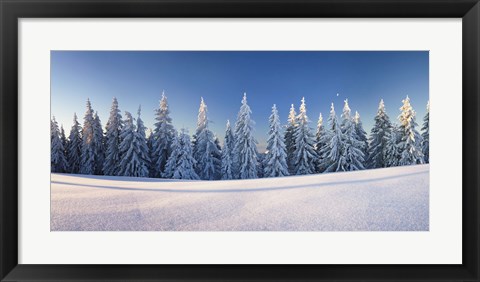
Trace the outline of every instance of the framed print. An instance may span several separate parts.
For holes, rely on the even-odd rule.
[[[2,1],[1,150],[1,281],[68,280],[270,280],[478,280],[478,183],[479,1],[312,1],[301,3],[286,1],[197,1],[56,1],[33,1]]]

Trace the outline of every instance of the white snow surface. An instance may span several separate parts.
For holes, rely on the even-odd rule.
[[[361,171],[245,180],[207,181],[188,181],[145,178],[51,174],[51,231],[58,231],[429,231],[429,165],[409,166]]]

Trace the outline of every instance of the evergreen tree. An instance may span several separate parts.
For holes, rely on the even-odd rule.
[[[214,141],[216,148],[215,152],[214,153],[214,157],[216,166],[215,170],[216,174],[215,179],[221,179],[222,175],[222,151],[219,138],[218,138],[216,134],[214,134]]]
[[[57,121],[55,120],[55,116],[51,121],[51,172],[58,172],[62,173],[67,171],[67,161],[65,155],[65,149],[63,146]]]
[[[194,144],[193,155],[196,161],[196,171],[202,180],[213,180],[221,178],[221,153],[218,149],[219,144],[216,143],[214,134],[209,130],[208,125],[207,106],[202,97],[201,99],[197,121],[196,138]]]
[[[264,177],[272,177],[285,176],[289,175],[287,162],[286,159],[287,157],[285,145],[282,139],[283,139],[280,132],[280,121],[277,109],[275,103],[272,108],[272,114],[270,115],[269,122],[270,126],[269,135],[267,142],[267,152],[265,156],[264,167]]]
[[[204,150],[206,145],[205,144],[199,145],[198,143],[198,139],[202,132],[203,131],[207,128],[208,124],[207,111],[207,106],[204,101],[203,97],[201,97],[200,105],[199,107],[197,119],[197,125],[195,133],[193,136],[193,155],[197,162],[201,159]]]
[[[347,171],[361,170],[365,169],[363,164],[364,162],[364,154],[362,151],[364,143],[358,139],[355,123],[351,116],[351,111],[348,103],[348,99],[346,99],[344,105],[342,116],[342,122],[341,126],[343,139],[343,145],[342,152],[345,164],[341,169]]]
[[[392,126],[389,118],[386,112],[384,103],[382,98],[381,100],[378,109],[377,113],[374,119],[375,122],[370,135],[370,144],[368,150],[368,155],[367,166],[370,168],[379,168],[386,167],[386,144],[389,138]]]
[[[108,121],[106,125],[106,137],[105,135],[106,151],[105,160],[103,166],[103,170],[105,175],[109,175],[113,176],[117,175],[120,168],[119,165],[121,158],[119,148],[121,141],[120,136],[123,125],[122,117],[119,110],[118,105],[118,101],[114,96],[112,103],[110,114]]]
[[[120,138],[122,140],[119,147],[121,158],[118,175],[122,176],[139,177],[148,177],[148,167],[145,161],[146,156],[141,148],[142,146],[140,136],[131,113],[125,111],[125,119]]]
[[[317,156],[317,158],[315,162],[316,166],[316,172],[320,172],[319,173],[323,172],[324,168],[322,167],[323,161],[323,157],[322,150],[326,145],[327,140],[325,138],[327,133],[323,124],[323,117],[321,113],[320,112],[319,117],[317,124],[316,136],[315,149]]]
[[[84,123],[82,129],[82,149],[80,171],[78,171],[82,174],[86,174],[90,175],[95,173],[95,152],[96,154],[94,131],[94,122],[93,111],[89,99],[87,99],[86,112],[84,118]]]
[[[136,138],[138,141],[138,151],[140,166],[138,175],[142,177],[149,177],[149,170],[151,161],[150,158],[150,151],[147,143],[146,132],[146,128],[142,119],[141,118],[141,107],[139,106],[137,114],[138,114],[137,118],[136,131]]]
[[[194,167],[196,162],[192,155],[192,150],[190,138],[187,132],[183,128],[180,133],[179,139],[180,149],[181,153],[178,158],[178,162],[176,170],[174,171],[173,178],[176,179],[183,179],[196,180],[200,179],[196,173]]]
[[[172,153],[167,163],[164,177],[167,177],[175,179],[181,179],[196,180],[200,179],[196,173],[194,167],[196,162],[193,157],[193,153],[190,138],[188,134],[185,129],[181,129],[179,136],[175,136],[174,140],[172,143]]]
[[[225,142],[227,142],[230,149],[231,156],[233,162],[233,151],[235,144],[235,138],[234,133],[231,127],[230,121],[228,120],[227,120],[224,143]]]
[[[201,179],[206,180],[215,180],[220,175],[219,166],[220,161],[217,157],[219,153],[214,141],[214,136],[212,132],[207,128],[198,135],[197,144],[198,146],[202,146],[199,156],[200,156],[196,166],[196,170]]]
[[[387,137],[388,137],[386,144],[385,155],[386,167],[394,167],[399,165],[401,156],[401,152],[399,135],[399,131],[398,127],[394,124],[393,124],[390,132],[389,133]]]
[[[429,163],[429,107],[429,102],[427,102],[426,113],[425,118],[424,116],[424,121],[423,125],[421,129],[423,131],[422,134],[422,152],[424,156],[424,161],[425,163]]]
[[[287,123],[285,132],[284,136],[285,144],[287,155],[287,163],[289,171],[290,174],[294,173],[295,163],[294,164],[295,158],[295,152],[296,148],[295,139],[295,134],[297,127],[297,116],[295,111],[294,104],[292,104],[290,110],[288,118],[288,123]]]
[[[261,153],[257,152],[257,177],[260,178],[264,178],[265,176],[264,172],[265,170],[265,153]]]
[[[328,121],[328,127],[327,134],[324,135],[324,139],[325,146],[321,148],[322,162],[320,168],[322,172],[328,172],[345,171],[346,161],[343,154],[343,150],[344,146],[343,141],[344,140],[340,124],[336,115],[333,102],[331,108],[330,115]]]
[[[69,153],[68,152],[69,142],[67,138],[66,137],[65,132],[63,126],[64,125],[61,125],[60,130],[60,136],[61,142],[63,146],[64,150],[64,155],[67,161],[66,168],[65,172],[67,172],[71,169],[69,169],[68,160]]]
[[[69,172],[75,174],[79,173],[80,169],[81,158],[82,150],[82,145],[81,130],[82,130],[78,121],[76,113],[74,113],[73,125],[70,131],[69,137],[68,150],[67,149],[68,154],[67,158],[68,160],[68,164]]]
[[[178,158],[181,152],[181,149],[179,137],[177,133],[175,132],[173,136],[171,147],[172,152],[169,157],[167,161],[163,172],[161,176],[164,178],[173,178],[173,175],[177,166],[178,160]]]
[[[247,100],[246,93],[244,93],[237,119],[235,126],[235,145],[234,152],[235,178],[242,179],[250,179],[257,178],[257,148],[256,146],[257,142],[253,136],[254,126],[254,122],[251,118],[252,111],[248,105]]]
[[[234,138],[233,133],[232,131],[229,120],[227,120],[225,136],[224,141],[224,145],[222,151],[222,167],[221,172],[222,176],[221,179],[224,180],[229,180],[233,179],[233,160]]]
[[[150,174],[154,177],[161,177],[162,173],[165,169],[165,165],[171,153],[171,145],[175,132],[174,128],[172,124],[172,120],[169,115],[170,113],[168,106],[167,98],[162,91],[162,96],[160,102],[159,107],[156,111],[153,137],[154,141],[154,146],[151,160],[153,169]]]
[[[315,164],[317,157],[317,155],[314,149],[315,137],[312,132],[308,124],[309,122],[307,115],[305,100],[306,99],[302,98],[301,103],[300,110],[299,114],[297,118],[298,125],[294,135],[295,139],[295,143],[294,162],[295,165],[294,170],[294,174],[297,175],[313,174],[316,170],[316,166]]]
[[[356,135],[361,143],[361,149],[364,155],[364,159],[367,160],[368,158],[368,140],[366,131],[364,130],[362,122],[360,118],[360,115],[356,110],[354,118],[355,129]],[[364,167],[366,167],[366,164],[364,164]]]
[[[95,112],[93,121],[94,141],[94,146],[95,154],[94,158],[95,162],[95,174],[98,175],[102,175],[103,173],[103,166],[105,158],[104,143],[104,137],[101,122],[97,112]]]
[[[147,144],[149,155],[150,160],[149,167],[149,177],[155,177],[154,173],[155,171],[155,167],[153,162],[154,144],[154,137],[153,132],[150,128],[149,130],[149,134],[147,140]]]
[[[399,163],[401,165],[408,165],[421,164],[424,162],[424,158],[421,145],[422,139],[420,135],[416,129],[417,124],[415,120],[415,112],[410,104],[410,100],[407,95],[406,99],[402,100],[403,104],[400,109],[401,113],[398,118],[400,122],[399,128],[400,138],[401,157]]]

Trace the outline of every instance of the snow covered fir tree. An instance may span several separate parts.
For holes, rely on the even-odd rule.
[[[196,162],[195,168],[197,173],[202,180],[213,180],[221,178],[221,153],[215,141],[215,136],[208,126],[209,122],[207,114],[207,106],[202,97],[201,99],[197,119],[197,126],[194,143],[193,152],[193,157],[195,158]]]
[[[401,113],[398,118],[400,123],[399,127],[400,143],[401,155],[399,163],[401,165],[405,165],[420,164],[424,163],[424,156],[422,152],[422,138],[419,132],[416,130],[417,124],[415,120],[416,114],[411,105],[408,95],[403,101],[403,105],[400,109]]]
[[[344,107],[342,115],[342,122],[341,127],[343,138],[344,139],[342,152],[345,165],[341,168],[346,171],[363,170],[364,168],[364,154],[363,150],[365,147],[365,143],[361,140],[357,132],[357,128],[356,126],[355,119],[351,117],[351,110],[348,103],[348,98],[344,102]]]
[[[67,155],[68,165],[68,172],[73,174],[79,173],[80,169],[81,162],[82,148],[82,130],[76,114],[74,112],[73,122],[68,139],[69,140],[68,145]]]
[[[255,124],[251,117],[252,112],[247,102],[247,95],[244,93],[241,103],[240,109],[238,113],[237,120],[235,126],[234,164],[234,177],[237,179],[248,179],[257,178],[257,142],[253,135],[254,127]]]
[[[105,175],[113,175],[111,176],[119,175],[120,164],[121,158],[120,153],[119,146],[121,142],[120,136],[122,131],[123,126],[123,122],[118,105],[118,101],[114,96],[112,103],[109,120],[106,125],[105,141],[106,147],[106,151],[105,160],[103,166],[103,170]]]
[[[148,166],[149,160],[145,135],[145,128],[143,127],[143,123],[140,118],[140,108],[138,112],[137,125],[136,125],[133,117],[129,112],[125,112],[125,117],[126,117],[124,126],[120,135],[121,140],[122,140],[119,146],[119,150],[121,157],[119,165],[118,175],[122,176],[145,177],[149,175]]]
[[[159,107],[155,112],[155,120],[152,145],[153,147],[152,151],[150,155],[152,164],[151,165],[151,170],[150,175],[153,177],[161,177],[162,174],[165,168],[166,163],[171,154],[171,147],[175,132],[170,115],[167,98],[164,91],[162,92],[161,101],[160,99]]]
[[[319,172],[328,172],[345,171],[345,159],[343,150],[344,148],[344,139],[342,131],[335,110],[334,105],[332,102],[330,113],[328,120],[328,128],[322,140],[323,146],[320,150],[321,158],[320,156],[321,162],[318,168]]]
[[[193,157],[193,152],[190,137],[185,129],[182,128],[178,136],[175,134],[172,144],[172,153],[170,157],[167,162],[163,177],[167,178],[178,179],[196,180],[200,179],[195,170],[196,161]]]
[[[51,129],[50,133],[51,145],[51,172],[67,172],[68,163],[65,154],[66,151],[61,139],[61,134],[58,127],[58,124],[54,116],[51,121]]]
[[[322,172],[323,158],[322,149],[326,144],[326,135],[325,126],[324,126],[322,113],[320,113],[319,116],[317,123],[317,126],[315,138],[315,149],[317,157],[316,162],[315,160],[316,172],[318,173]]]
[[[392,128],[392,124],[388,115],[386,111],[383,99],[382,99],[379,104],[377,113],[374,119],[375,122],[371,131],[369,142],[368,155],[367,164],[368,168],[378,168],[387,167],[386,152],[386,144],[389,138]]]
[[[234,156],[233,152],[235,143],[234,136],[229,120],[227,120],[224,140],[224,144],[222,150],[222,157],[221,170],[222,180],[229,180],[233,179],[233,171],[234,173],[233,162]]]
[[[422,128],[421,127],[422,133],[422,152],[424,156],[424,159],[425,163],[429,163],[429,117],[430,105],[428,101],[427,103],[426,112],[425,116],[423,120],[424,122]]]
[[[158,108],[153,110],[153,128],[146,128],[139,107],[135,118],[126,110],[122,116],[117,98],[112,99],[107,122],[103,130],[98,112],[94,111],[89,98],[86,102],[86,110],[81,125],[75,113],[68,137],[53,115],[51,121],[51,172],[55,173],[162,178],[192,180],[226,180],[283,177],[294,175],[305,175],[422,164],[429,163],[429,117],[430,105],[428,101],[420,132],[416,120],[416,114],[407,95],[403,100],[397,120],[392,121],[387,113],[384,100],[380,99],[369,135],[365,130],[358,111],[352,112],[348,99],[344,99],[343,110],[340,116],[336,115],[334,103],[330,104],[330,112],[326,123],[321,113],[315,113],[319,117],[313,129],[307,114],[307,104],[305,98],[301,99],[297,110],[294,104],[284,110],[289,112],[283,121],[279,113],[282,109],[273,104],[269,117],[263,122],[268,123],[268,132],[257,132],[252,110],[244,92],[234,126],[228,119],[220,123],[225,125],[224,134],[218,134],[211,129],[211,122],[206,101],[200,96],[195,132],[191,137],[186,128],[176,130],[171,116],[166,94],[162,92]],[[265,144],[259,152],[256,136],[264,136]]]
[[[97,121],[94,120],[94,116],[92,107],[89,99],[87,99],[86,108],[86,112],[84,118],[84,123],[82,129],[82,144],[81,161],[79,173],[88,175],[95,174],[96,171],[98,171],[97,165],[99,164],[96,154],[98,150],[97,146],[100,142],[95,138],[99,138],[98,134]]]
[[[269,135],[266,148],[267,152],[263,163],[264,165],[264,177],[272,177],[285,176],[289,175],[287,163],[286,158],[286,148],[280,131],[281,129],[280,120],[277,109],[275,103],[272,108],[272,113],[269,119],[270,126]]]
[[[293,165],[294,163],[293,172],[295,175],[299,175],[312,174],[316,172],[315,163],[317,156],[316,152],[314,148],[315,137],[309,125],[310,122],[307,115],[307,111],[306,107],[305,98],[302,98],[301,103],[299,114],[296,119],[297,119],[297,124],[296,129],[293,136],[295,143],[295,150],[293,154]]]
[[[297,117],[294,105],[295,104],[291,104],[291,105],[288,117],[288,123],[286,126],[286,128],[284,136],[284,140],[286,148],[287,154],[287,163],[289,171],[292,175],[294,172],[295,163],[294,160],[294,156],[296,148],[295,145],[296,141],[295,140],[295,134],[297,126]]]

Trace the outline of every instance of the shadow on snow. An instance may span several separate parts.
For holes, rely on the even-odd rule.
[[[323,183],[305,184],[276,187],[268,187],[237,189],[189,189],[182,190],[181,188],[175,189],[168,189],[154,188],[150,189],[146,188],[137,188],[123,187],[109,186],[85,184],[81,184],[68,182],[54,181],[50,182],[53,184],[77,186],[81,186],[99,189],[108,189],[126,191],[134,191],[157,192],[187,193],[221,193],[244,192],[253,192],[266,191],[285,190],[299,188],[307,188],[327,186],[333,186],[346,184],[374,182],[393,179],[422,174],[428,174],[428,171],[420,171],[422,172],[417,172],[401,174],[390,176],[358,180],[341,181],[327,182]]]

